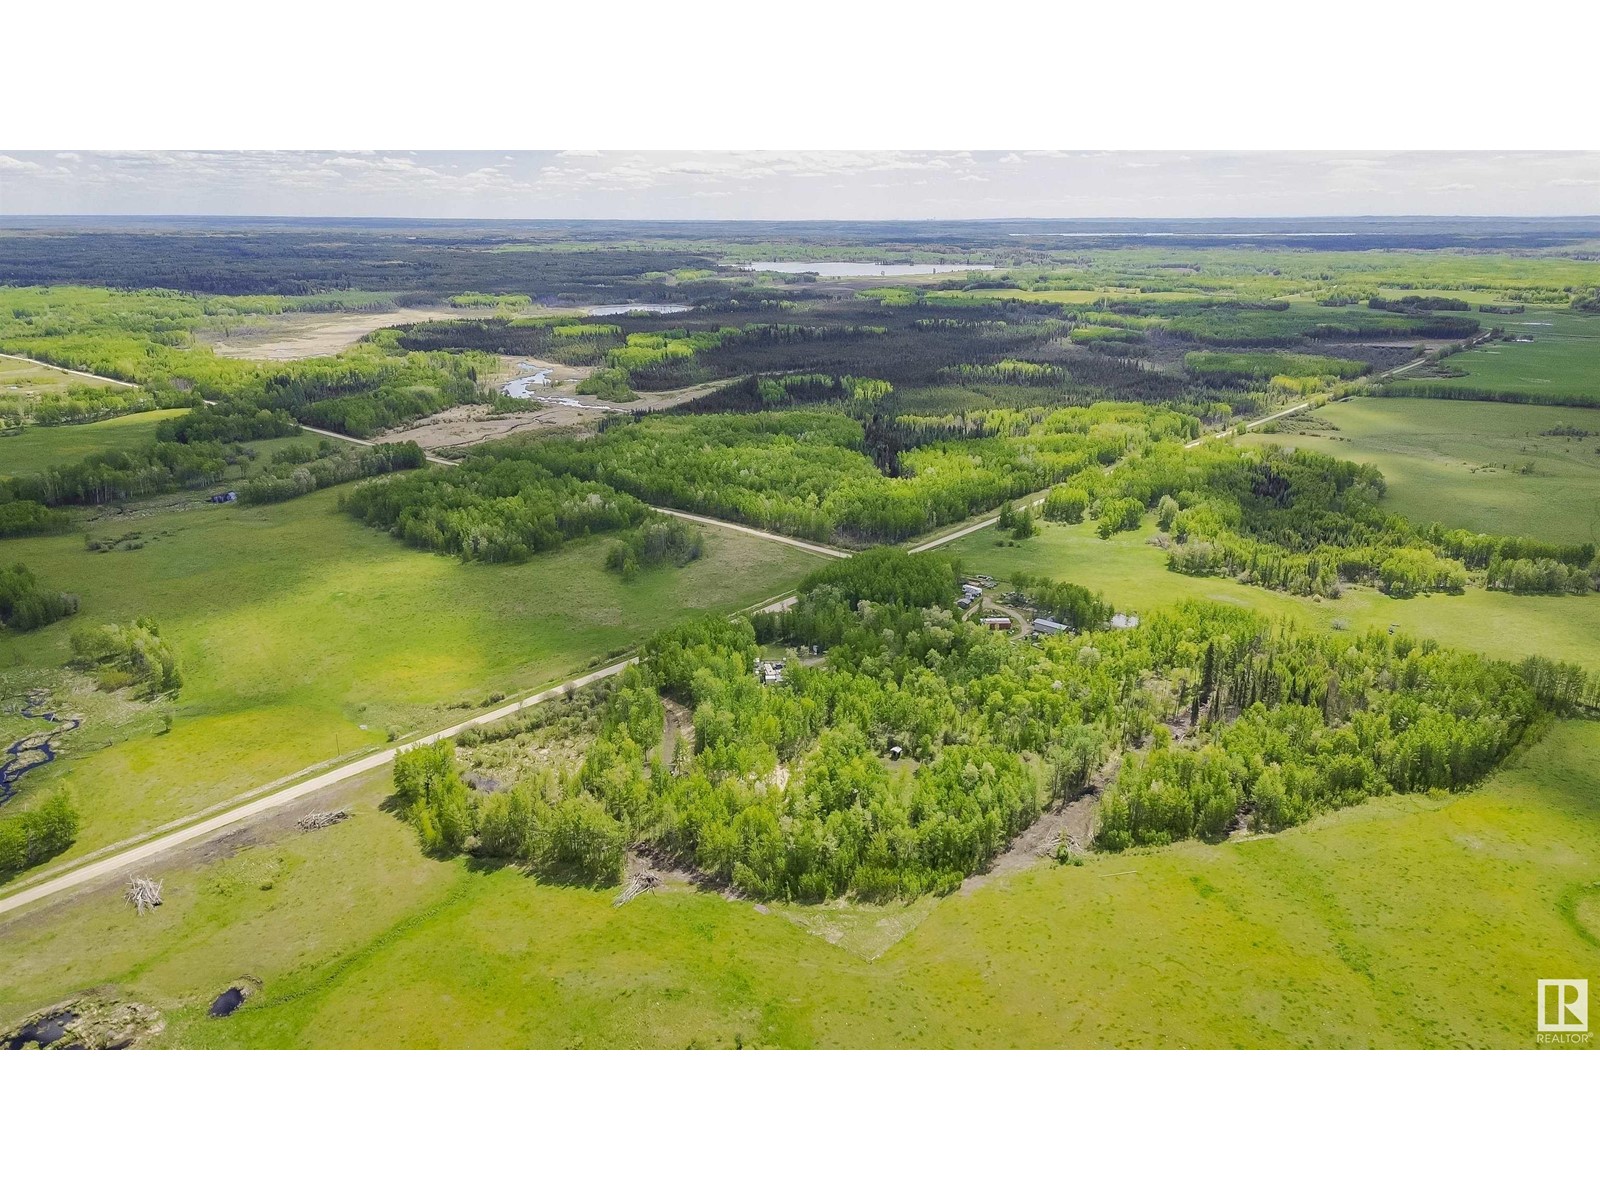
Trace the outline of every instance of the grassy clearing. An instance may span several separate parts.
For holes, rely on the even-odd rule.
[[[1457,382],[1471,386],[1537,396],[1586,395],[1600,399],[1600,317],[1556,309],[1529,308],[1524,314],[1484,317],[1486,324],[1502,325],[1511,337],[1532,337],[1531,342],[1493,341],[1447,358],[1444,365],[1465,373]]]
[[[43,363],[32,362],[9,356],[0,356],[0,400],[23,400],[65,396],[70,388],[116,388],[116,384],[99,382]]]
[[[164,409],[137,413],[92,423],[54,426],[26,426],[18,433],[0,437],[0,475],[26,475],[77,461],[90,454],[111,451],[135,451],[155,444],[157,423],[183,415],[187,410]]]
[[[594,659],[635,645],[649,632],[695,610],[742,607],[780,591],[815,566],[815,557],[772,542],[707,528],[705,557],[686,568],[646,572],[629,584],[603,568],[609,541],[596,538],[517,566],[470,565],[412,550],[336,511],[337,488],[263,509],[198,505],[94,523],[97,537],[138,530],[143,549],[88,553],[81,535],[19,540],[6,549],[54,585],[82,597],[80,615],[30,634],[0,634],[0,663],[18,686],[63,685],[70,633],[79,626],[151,615],[178,651],[185,681],[170,734],[143,728],[125,739],[90,720],[73,738],[59,763],[30,775],[26,797],[65,777],[81,793],[85,822],[76,851],[81,853],[219,802],[308,765],[383,744],[390,730],[402,734],[448,724],[496,693],[513,693],[562,678]]]
[[[813,910],[817,937],[777,913],[674,885],[615,909],[609,893],[541,885],[514,871],[423,859],[408,827],[378,808],[383,780],[350,797],[355,818],[320,834],[294,834],[206,865],[165,871],[167,904],[140,919],[110,889],[5,925],[8,970],[0,983],[0,1021],[95,985],[110,984],[167,1012],[166,1045],[471,1047],[894,1046],[1533,1046],[1536,978],[1593,976],[1600,967],[1600,812],[1600,724],[1564,723],[1482,790],[1451,799],[1385,799],[1274,837],[1095,858],[1080,868],[1044,864],[928,905],[931,912]],[[262,978],[265,992],[225,1022],[205,1018],[208,1001],[241,973]],[[853,931],[887,920],[907,927],[891,948],[849,945]]]
[[[1502,534],[1536,533],[1541,537],[1571,542],[1600,540],[1600,411],[1432,399],[1363,397],[1321,407],[1307,420],[1290,419],[1281,432],[1252,434],[1242,439],[1245,444],[1272,442],[1301,447],[1376,466],[1389,484],[1385,505],[1421,523],[1435,521],[1483,532]],[[1593,437],[1544,436],[1557,427],[1588,431]]]
[[[1165,552],[1146,541],[1156,531],[1152,517],[1139,530],[1100,540],[1091,522],[1073,526],[1040,521],[1038,537],[1008,546],[990,528],[957,540],[950,548],[968,570],[983,572],[1005,581],[1018,571],[1078,583],[1101,592],[1121,610],[1144,613],[1186,598],[1237,604],[1296,619],[1311,629],[1328,630],[1341,620],[1352,630],[1397,627],[1451,646],[1515,660],[1534,653],[1578,663],[1590,670],[1600,669],[1600,596],[1516,596],[1474,588],[1458,596],[1435,594],[1396,600],[1369,588],[1350,587],[1338,601],[1317,600],[1240,584],[1225,578],[1188,576],[1167,570]]]

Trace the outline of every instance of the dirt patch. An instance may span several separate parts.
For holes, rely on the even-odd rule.
[[[868,961],[874,961],[916,929],[940,902],[937,896],[923,896],[911,901],[877,905],[842,900],[816,905],[774,904],[771,909],[812,935]]]
[[[688,708],[674,700],[663,697],[663,704],[665,711],[664,731],[661,755],[661,761],[670,768],[674,763],[679,741],[686,741],[691,750],[694,743],[693,715]]]
[[[604,405],[595,398],[578,395],[575,384],[588,374],[588,368],[569,368],[525,358],[514,361],[537,370],[557,368],[567,376],[553,375],[550,383],[537,389],[538,399],[525,401],[525,411],[497,412],[491,404],[483,403],[457,406],[432,415],[406,427],[390,430],[373,439],[381,444],[413,440],[428,453],[451,449],[464,450],[516,434],[560,432],[584,437],[609,416],[621,413],[660,411],[682,405],[724,385],[724,380],[661,393],[640,393],[637,401],[620,405]],[[506,381],[532,372],[515,369],[506,374]]]
[[[545,405],[526,412],[496,414],[489,404],[474,404],[454,407],[428,417],[406,428],[387,431],[374,440],[380,443],[414,441],[427,452],[454,448],[465,449],[520,433],[561,431],[578,432],[598,424],[605,412],[557,405]]]
[[[201,340],[208,342],[217,354],[225,357],[273,361],[283,361],[336,354],[377,329],[423,321],[461,318],[463,312],[446,308],[404,308],[386,312],[294,313],[240,319],[240,324],[201,333]]]
[[[1084,788],[1074,797],[1047,808],[1033,824],[1016,836],[983,873],[970,876],[963,881],[960,892],[966,895],[981,888],[990,880],[1028,868],[1043,860],[1053,859],[1063,845],[1076,854],[1088,853],[1102,793],[1115,778],[1121,763],[1121,753],[1115,753],[1092,775]],[[1175,730],[1173,739],[1181,740],[1183,735]]]

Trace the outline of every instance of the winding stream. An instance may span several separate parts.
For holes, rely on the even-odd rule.
[[[5,751],[5,761],[0,767],[0,806],[12,799],[18,782],[27,772],[52,762],[56,757],[55,741],[65,734],[79,728],[82,722],[81,717],[58,718],[54,711],[44,711],[37,707],[48,700],[48,692],[36,691],[29,694],[28,702],[21,710],[22,716],[49,721],[58,728],[28,734],[12,743]]]
[[[502,393],[511,398],[535,401],[547,405],[601,411],[625,411],[609,405],[598,403],[587,403],[572,398],[537,395],[532,389],[549,387],[553,370],[546,368],[539,368],[529,362],[522,362],[518,364],[518,371],[530,372],[512,380],[501,387]]]

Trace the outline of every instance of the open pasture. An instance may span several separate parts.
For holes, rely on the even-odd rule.
[[[141,412],[92,423],[49,426],[25,426],[18,432],[0,437],[0,475],[25,475],[75,462],[90,454],[114,451],[133,451],[153,445],[156,440],[156,427],[159,422],[180,416],[187,410],[170,409]]]
[[[1433,522],[1502,535],[1529,534],[1565,542],[1600,541],[1600,410],[1403,397],[1358,397],[1284,420],[1274,431],[1253,433],[1241,439],[1243,445],[1276,442],[1377,466],[1389,485],[1384,504],[1417,522]]]
[[[1425,392],[1430,381],[1444,387],[1456,386],[1550,401],[1578,397],[1600,406],[1600,314],[1582,314],[1563,309],[1541,309],[1530,306],[1523,314],[1484,316],[1484,322],[1505,328],[1507,338],[1490,341],[1445,359],[1443,365],[1453,376],[1435,381],[1406,377],[1395,381]]]
[[[1043,863],[909,912],[904,906],[838,908],[831,923],[879,925],[905,936],[870,959],[812,934],[780,914],[672,882],[618,909],[610,891],[541,884],[515,870],[420,856],[411,827],[379,808],[388,780],[353,784],[337,798],[355,817],[314,835],[281,828],[273,841],[166,867],[165,905],[137,919],[112,887],[6,923],[8,970],[0,981],[0,1021],[102,984],[162,1009],[168,1025],[158,1045],[228,1047],[1468,1047],[1533,1047],[1535,980],[1594,975],[1600,951],[1595,879],[1600,876],[1600,725],[1567,722],[1482,788],[1453,798],[1380,799],[1275,836],[1093,857],[1081,868]],[[207,1004],[232,980],[247,974],[262,980],[262,992],[225,1021],[207,1018]]]
[[[23,799],[64,779],[77,787],[85,819],[76,855],[194,812],[313,764],[384,744],[386,738],[440,727],[484,706],[489,695],[512,694],[561,679],[591,662],[634,646],[648,633],[695,610],[737,608],[777,594],[816,565],[814,556],[773,542],[708,527],[705,557],[685,568],[649,571],[627,584],[603,567],[609,541],[595,537],[519,565],[472,565],[414,550],[338,511],[339,488],[261,508],[199,505],[103,518],[89,526],[96,539],[124,538],[113,551],[90,553],[82,533],[13,541],[5,549],[54,586],[82,597],[78,615],[28,634],[0,634],[6,672],[21,685],[65,687],[72,630],[149,615],[176,648],[184,678],[167,733],[153,714],[108,746],[107,728],[87,721],[55,765],[31,775]]]

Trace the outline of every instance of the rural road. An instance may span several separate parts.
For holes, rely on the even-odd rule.
[[[1244,432],[1309,408],[1330,393],[1325,393],[1294,406],[1246,423]],[[1422,355],[1412,359],[1401,365],[1355,382],[1366,384],[1378,383],[1409,371],[1427,361],[1427,355]],[[1489,338],[1491,332],[1485,331],[1464,344],[1463,349],[1469,349]],[[1234,431],[1230,427],[1208,436],[1213,439],[1222,439],[1232,435]],[[1184,445],[1187,449],[1201,446],[1207,439],[1205,435]]]
[[[1252,429],[1309,408],[1314,402],[1309,400],[1248,423],[1243,426],[1243,432],[1248,432]],[[1203,444],[1208,439],[1224,439],[1234,434],[1234,429],[1229,427],[1210,435],[1206,435],[1185,444],[1185,448],[1195,448]]]
[[[1000,516],[997,514],[960,527],[908,548],[907,553],[918,553],[933,550],[980,530],[997,524]],[[1039,495],[1025,501],[1031,507],[1040,507],[1044,502],[1046,495]]]
[[[390,764],[397,755],[460,733],[469,728],[491,723],[621,672],[637,659],[631,657],[414,740],[384,748],[325,773],[272,792],[246,804],[99,861],[90,863],[0,898],[0,915],[48,897],[124,872],[150,858],[315,794],[324,788]]]
[[[840,548],[822,545],[719,519],[703,516],[656,505],[650,505],[654,511],[681,519],[746,534],[793,547],[819,555],[841,559],[851,557],[851,552]]]

